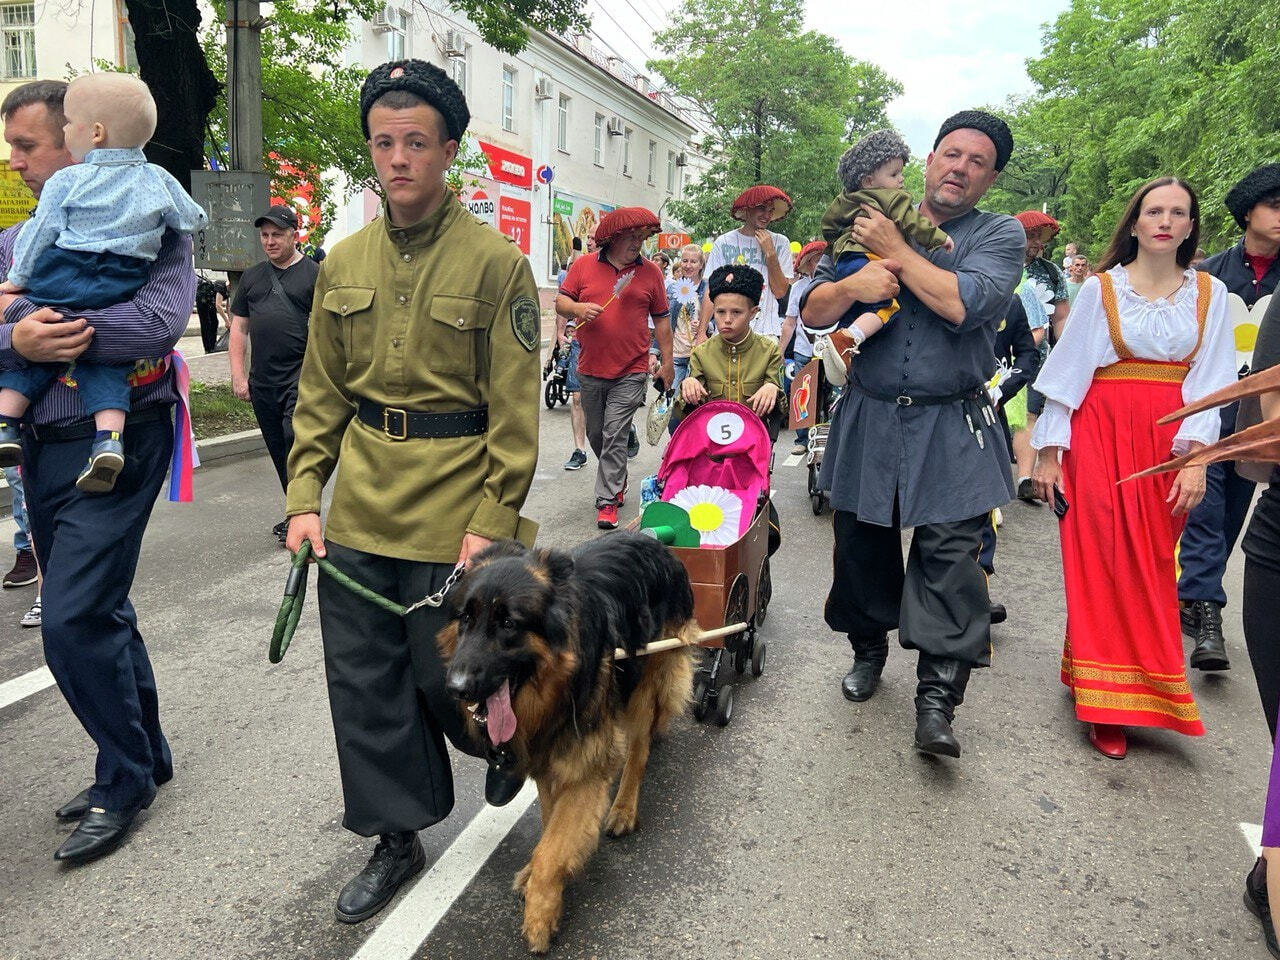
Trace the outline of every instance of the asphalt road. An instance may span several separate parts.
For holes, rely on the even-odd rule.
[[[820,617],[829,574],[830,516],[811,515],[802,466],[788,465],[783,441],[774,477],[785,543],[774,561],[774,598],[763,632],[771,647],[765,675],[738,688],[734,721],[725,729],[684,719],[655,751],[641,799],[639,832],[602,847],[568,891],[565,920],[551,956],[563,958],[976,958],[1263,958],[1258,926],[1240,904],[1242,877],[1254,857],[1240,823],[1259,823],[1270,751],[1240,631],[1238,602],[1226,611],[1232,671],[1191,678],[1209,735],[1195,740],[1164,732],[1134,732],[1126,761],[1107,761],[1090,748],[1057,673],[1064,614],[1056,536],[1049,511],[1016,503],[1007,508],[992,592],[1011,612],[994,634],[995,665],[975,675],[955,725],[965,752],[958,762],[922,757],[912,750],[914,661],[895,646],[879,694],[863,705],[846,703],[838,690],[850,651]],[[200,470],[196,505],[157,504],[133,595],[153,658],[177,772],[123,848],[107,859],[77,870],[55,866],[50,855],[69,831],[51,812],[92,778],[92,747],[53,686],[0,708],[0,808],[5,812],[0,867],[0,958],[350,958],[385,922],[415,928],[417,902],[353,928],[333,921],[333,899],[368,855],[370,843],[341,829],[341,802],[314,607],[307,612],[285,663],[269,666],[266,651],[287,562],[269,534],[282,502],[269,461],[260,456]],[[509,884],[538,837],[536,803],[498,845],[437,923],[390,947],[372,943],[362,956],[474,960],[524,956],[518,899]],[[570,447],[567,409],[543,414],[543,453],[528,512],[542,522],[542,543],[566,546],[593,535],[592,470],[562,471]],[[458,806],[448,821],[421,834],[429,861],[442,866],[421,881],[445,888],[446,850],[483,808],[481,764],[455,757]],[[24,588],[0,596],[0,684],[42,667],[38,632],[16,627],[33,594]],[[646,447],[633,468],[636,478],[656,468],[658,450]],[[1230,570],[1229,594],[1239,599],[1241,574],[1238,557]]]

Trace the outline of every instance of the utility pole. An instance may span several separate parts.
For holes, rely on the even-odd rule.
[[[258,0],[227,0],[228,96],[231,170],[255,172],[263,171],[261,37],[262,20]]]

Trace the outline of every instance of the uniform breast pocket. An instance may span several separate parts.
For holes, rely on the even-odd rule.
[[[455,375],[475,376],[480,365],[484,338],[493,307],[490,302],[468,297],[445,295],[434,295],[431,302],[426,358],[428,368],[436,372]]]
[[[322,301],[323,309],[340,317],[348,360],[365,364],[372,360],[373,344],[375,334],[374,327],[373,306],[375,291],[373,287],[345,286],[335,286],[326,292]]]

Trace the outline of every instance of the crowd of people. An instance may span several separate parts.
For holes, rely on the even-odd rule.
[[[797,248],[778,229],[792,202],[777,186],[754,184],[724,204],[733,229],[673,256],[643,254],[660,221],[644,207],[618,207],[602,218],[557,280],[555,345],[568,352],[574,471],[595,457],[595,526],[617,528],[638,443],[633,422],[652,382],[681,411],[713,398],[740,401],[779,430],[789,373],[817,356],[844,388],[832,410],[819,481],[834,508],[832,581],[823,613],[853,650],[840,690],[853,703],[873,698],[890,651],[889,632],[916,657],[915,749],[958,759],[957,711],[992,654],[991,627],[1005,616],[989,595],[1001,509],[1014,499],[1049,504],[1059,518],[1068,625],[1059,670],[1092,745],[1110,759],[1126,755],[1128,726],[1205,733],[1188,680],[1181,636],[1192,637],[1191,669],[1227,670],[1223,574],[1252,502],[1255,482],[1233,465],[1194,466],[1129,482],[1132,474],[1211,444],[1238,427],[1234,406],[1161,425],[1162,417],[1235,381],[1239,371],[1231,316],[1271,295],[1280,276],[1280,163],[1257,168],[1226,195],[1242,239],[1208,259],[1199,248],[1200,210],[1193,185],[1166,175],[1138,188],[1096,261],[1077,242],[1050,256],[1059,224],[1036,209],[1011,217],[979,209],[1015,149],[1011,130],[995,115],[968,109],[945,120],[926,159],[921,197],[902,189],[908,147],[893,131],[874,131],[832,162],[841,188],[823,217],[823,235]],[[283,490],[285,520],[273,531],[295,553],[304,544],[356,581],[403,605],[448,591],[460,568],[496,539],[534,540],[538,526],[522,513],[538,460],[539,297],[527,258],[450,198],[444,179],[470,118],[464,94],[438,67],[408,59],[372,70],[360,93],[360,118],[384,197],[382,215],[316,262],[297,248],[294,212],[274,206],[257,220],[266,261],[244,275],[230,299],[232,389],[252,404]],[[183,472],[182,359],[172,352],[196,297],[190,235],[204,216],[140,154],[154,126],[154,102],[137,80],[104,74],[19,87],[0,105],[14,168],[40,198],[34,220],[1,233],[0,465],[19,468],[30,532],[6,587],[42,575],[44,656],[67,702],[99,749],[93,783],[55,813],[78,824],[54,857],[79,864],[111,852],[174,772],[153,675],[129,596],[144,529],[167,471]],[[400,618],[320,578],[320,625],[348,830],[377,839],[370,862],[337,895],[337,919],[355,924],[377,913],[426,860],[416,832],[448,816],[454,801],[448,747],[484,755],[465,735],[434,642],[449,607],[427,604]],[[1273,739],[1280,669],[1275,637],[1280,579],[1280,479],[1271,474],[1245,538],[1244,635]],[[1280,773],[1274,773],[1262,858],[1248,876],[1247,897],[1277,951],[1267,903],[1280,871],[1265,869],[1280,844]],[[1260,320],[1255,370],[1280,361],[1280,308]],[[489,803],[507,803],[522,785],[492,761],[485,782]],[[322,521],[321,493],[337,471],[331,506]]]

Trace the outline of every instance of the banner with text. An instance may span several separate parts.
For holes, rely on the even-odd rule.
[[[568,263],[572,250],[572,240],[576,237],[582,240],[585,251],[585,238],[597,225],[602,215],[614,209],[614,205],[605,203],[563,191],[554,191],[552,203],[552,234],[550,275],[553,279]]]

